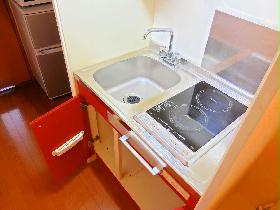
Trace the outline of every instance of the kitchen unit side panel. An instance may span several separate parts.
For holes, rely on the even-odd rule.
[[[112,128],[99,113],[94,114],[94,109],[90,108],[88,109],[89,113],[89,118],[90,120],[92,133],[94,132],[93,129],[97,126],[93,124],[94,120],[96,123],[97,121],[98,133],[99,138],[95,141],[94,146],[95,151],[109,169],[115,176],[116,172],[114,162],[114,141],[113,143],[114,135],[113,130]],[[96,117],[96,121],[91,118]]]

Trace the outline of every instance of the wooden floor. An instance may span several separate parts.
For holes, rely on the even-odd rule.
[[[29,129],[28,123],[37,117],[71,97],[69,96],[63,97],[50,102],[37,84],[33,83],[17,89],[15,92],[0,97],[0,198],[0,209],[7,210],[11,209],[26,210],[39,210],[43,209],[50,210],[54,209],[61,210],[76,210],[80,209],[97,210],[109,210],[122,209],[129,210],[138,209],[136,205],[102,162],[98,160],[82,169],[63,183],[59,185],[53,183],[39,149],[36,144]]]

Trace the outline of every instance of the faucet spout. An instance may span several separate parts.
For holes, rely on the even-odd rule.
[[[175,67],[181,62],[181,55],[180,57],[179,53],[173,52],[173,47],[174,33],[172,29],[170,28],[149,28],[143,36],[143,39],[147,39],[147,38],[150,33],[159,32],[167,32],[170,34],[169,45],[167,50],[166,47],[165,47],[159,51],[159,55],[162,60],[172,66],[176,66]]]
[[[147,29],[147,30],[143,37],[144,40],[147,39],[147,38],[150,33],[159,32],[166,32],[170,33],[170,37],[168,49],[168,52],[171,52],[173,47],[174,33],[172,29],[170,28],[151,28]]]

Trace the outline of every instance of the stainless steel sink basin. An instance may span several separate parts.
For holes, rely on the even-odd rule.
[[[180,81],[180,77],[177,73],[161,63],[149,57],[143,56],[139,56],[123,61],[119,62],[99,70],[93,75],[94,80],[105,90],[110,94],[117,100],[123,102],[123,103],[134,104],[141,102],[157,95],[170,88],[176,85]]]

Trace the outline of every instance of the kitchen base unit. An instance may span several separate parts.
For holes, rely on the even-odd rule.
[[[194,209],[200,197],[198,193],[185,183],[181,182],[167,165],[135,135],[131,135],[130,139],[124,139],[123,135],[132,132],[128,126],[120,120],[104,102],[82,83],[78,82],[79,95],[74,97],[63,104],[59,106],[30,123],[37,142],[45,158],[54,179],[59,182],[82,165],[92,160],[93,155],[99,157],[116,177],[128,193],[141,209],[164,209],[169,210],[180,206],[187,205],[190,209]]]

